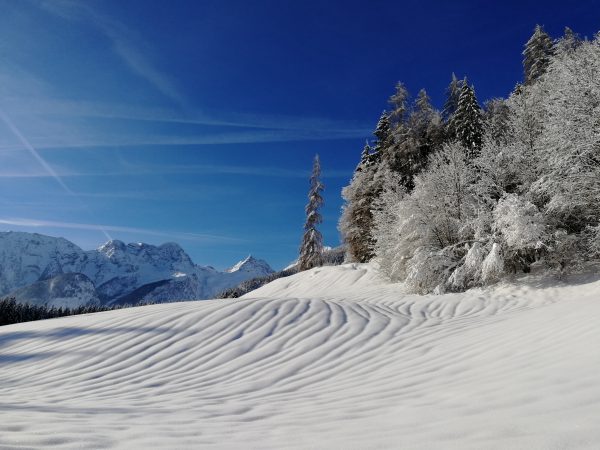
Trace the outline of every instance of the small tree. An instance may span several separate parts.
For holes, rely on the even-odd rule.
[[[307,217],[304,227],[304,233],[300,250],[300,255],[298,264],[301,271],[310,269],[314,267],[321,266],[323,262],[323,240],[322,235],[317,228],[317,225],[322,222],[322,217],[319,212],[319,208],[323,205],[324,201],[321,193],[325,187],[320,180],[321,173],[319,156],[317,154],[314,160],[312,174],[310,180],[310,188],[308,196],[309,201],[305,209]]]

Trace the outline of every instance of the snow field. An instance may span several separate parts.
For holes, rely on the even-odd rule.
[[[600,313],[600,282],[552,286],[531,282],[505,283],[492,288],[438,296],[405,295],[402,285],[383,283],[369,265],[349,265],[316,269],[273,282],[239,300],[222,300],[165,304],[0,327],[0,448],[140,448],[373,449],[377,448],[428,449],[544,449],[597,448],[600,441],[600,388],[597,377],[600,367],[600,330],[596,323]]]

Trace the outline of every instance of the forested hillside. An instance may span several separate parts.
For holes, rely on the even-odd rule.
[[[340,224],[349,260],[363,262],[375,259],[384,273],[392,280],[404,281],[411,290],[419,293],[453,291],[493,283],[508,273],[529,272],[533,266],[563,274],[600,257],[600,35],[590,40],[581,38],[568,28],[560,39],[554,40],[538,25],[523,52],[524,78],[507,98],[491,98],[481,107],[474,87],[467,78],[452,77],[442,112],[433,107],[424,89],[410,103],[408,90],[399,82],[390,101],[390,110],[383,113],[374,132],[375,140],[365,147],[351,183],[342,191],[346,202]]]

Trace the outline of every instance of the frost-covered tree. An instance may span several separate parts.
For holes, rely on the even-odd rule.
[[[304,227],[304,233],[300,249],[298,264],[299,270],[305,270],[322,265],[323,259],[323,238],[316,226],[322,222],[322,217],[319,211],[324,202],[321,194],[324,188],[320,178],[321,170],[319,156],[315,155],[312,172],[310,179],[310,187],[308,195],[309,200],[305,209],[307,218]]]
[[[373,218],[372,211],[375,201],[379,195],[376,177],[381,158],[379,153],[373,152],[370,146],[366,144],[361,156],[361,160],[356,169],[350,184],[342,189],[342,196],[345,202],[339,224],[339,229],[346,248],[346,257],[348,261],[367,262],[374,256],[373,248],[374,240],[372,236],[373,224]]]
[[[406,108],[406,96],[402,94],[402,120],[392,123],[390,140],[385,121],[380,121],[376,152],[367,151],[363,157],[365,170],[356,171],[355,180],[363,180],[345,191],[345,195],[358,192],[356,186],[369,186],[361,192],[363,211],[368,210],[368,249],[374,253],[381,271],[393,280],[403,281],[414,292],[441,292],[494,283],[507,273],[534,269],[558,269],[559,274],[580,267],[589,259],[600,260],[600,62],[600,34],[592,41],[582,41],[569,29],[555,44],[538,26],[525,51],[526,83],[517,86],[507,99],[494,99],[486,103],[485,113],[480,110],[472,85],[453,76],[443,117],[447,120],[445,133],[433,133],[443,122],[442,117],[432,106],[423,90],[410,109]]]
[[[554,44],[551,38],[544,30],[542,26],[536,25],[535,29],[533,34],[526,44],[523,53],[524,80],[526,85],[532,84],[545,73],[550,61],[553,51]]]
[[[494,219],[494,228],[502,244],[505,264],[514,272],[518,270],[529,272],[531,264],[536,261],[538,252],[544,249],[547,229],[543,215],[536,206],[522,197],[512,194],[508,194],[499,201],[493,213]]]
[[[376,213],[376,221],[377,255],[381,266],[392,279],[404,280],[417,292],[429,292],[445,281],[450,275],[463,250],[461,244],[472,239],[473,233],[471,223],[476,207],[476,202],[469,188],[473,181],[473,173],[467,161],[464,149],[459,144],[455,143],[446,146],[443,150],[430,156],[429,169],[416,177],[414,190],[408,195],[401,191],[390,193],[390,199],[395,201],[387,203],[389,211]]]
[[[391,139],[386,141],[386,145],[381,146],[381,157],[384,164],[380,167],[380,171],[390,170],[399,175],[399,181],[407,191],[412,190],[414,176],[421,172],[426,166],[429,155],[441,147],[445,138],[444,125],[440,114],[432,105],[430,99],[425,90],[421,90],[410,109],[403,108],[403,121],[397,122],[392,125],[392,134]],[[383,174],[383,178],[388,175]]]
[[[409,107],[408,100],[410,96],[408,90],[402,82],[398,82],[395,89],[395,93],[389,98],[388,103],[392,106],[392,110],[389,114],[389,120],[392,125],[392,128],[394,128],[398,125],[403,123]]]
[[[376,239],[374,245],[374,251],[377,255],[379,260],[379,267],[381,271],[391,278],[397,278],[395,274],[397,270],[396,264],[396,260],[398,249],[398,243],[399,223],[402,218],[398,215],[401,209],[397,207],[406,194],[402,178],[398,173],[390,171],[383,184],[382,193],[375,203],[373,210],[373,235]]]
[[[555,227],[562,227],[571,233],[581,233],[588,227],[596,227],[600,221],[600,83],[598,75],[600,71],[600,40],[598,37],[590,42],[584,42],[575,49],[559,51],[548,68],[548,73],[540,87],[544,93],[544,107],[545,113],[543,127],[540,133],[540,159],[544,161],[544,170],[532,187],[532,194],[538,203],[543,202],[548,218],[555,223]]]
[[[485,102],[485,110],[483,114],[484,130],[484,136],[498,144],[506,144],[509,139],[509,131],[510,109],[505,99],[495,98]]]
[[[412,179],[420,172],[425,169],[430,155],[441,148],[445,138],[443,125],[440,113],[432,106],[431,101],[426,91],[422,89],[417,96],[413,110],[409,120],[411,143],[413,150],[411,153],[410,168],[407,178],[407,182],[406,186],[408,190],[412,189]]]
[[[385,110],[380,117],[375,130],[373,133],[375,135],[376,139],[374,147],[375,152],[384,153],[389,149],[392,143],[392,139],[391,126],[389,116]]]
[[[477,155],[481,146],[483,137],[483,124],[481,110],[475,94],[474,87],[469,85],[465,79],[462,85],[457,108],[451,118],[450,124],[456,138],[462,145],[466,149],[468,158],[471,159]]]
[[[583,42],[579,35],[572,30],[568,27],[565,27],[563,36],[558,41],[555,45],[555,51],[561,53],[567,53],[575,50]]]
[[[457,109],[460,95],[463,83],[464,80],[459,80],[453,72],[452,74],[452,78],[450,83],[446,90],[446,101],[445,101],[442,113],[443,118],[449,123],[451,117]]]

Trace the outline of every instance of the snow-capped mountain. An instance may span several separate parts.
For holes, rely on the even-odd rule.
[[[65,239],[52,237],[36,234],[17,232],[0,232],[0,295],[6,294],[15,289],[67,272],[79,272],[80,266],[86,255],[79,247]]]
[[[239,262],[230,268],[225,271],[231,273],[251,273],[254,277],[265,276],[274,272],[265,260],[259,259],[254,258],[251,254],[247,258]]]
[[[223,273],[212,268],[196,265],[177,243],[168,243],[158,246],[141,243],[126,243],[113,239],[95,250],[84,251],[66,239],[21,232],[0,232],[0,295],[15,295],[19,300],[33,303],[71,306],[99,301],[104,304],[123,303],[137,303],[141,301],[169,301],[187,299],[205,299],[246,280],[274,272],[267,263],[250,256]],[[81,277],[64,277],[63,274],[81,274]],[[93,293],[89,288],[88,282],[93,288]]]

